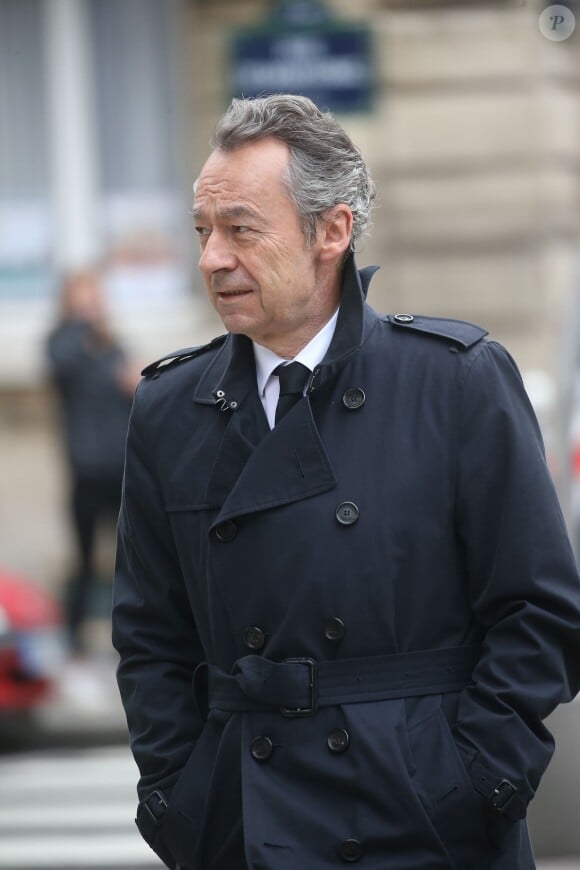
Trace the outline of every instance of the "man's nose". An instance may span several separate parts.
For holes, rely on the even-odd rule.
[[[206,240],[201,253],[199,263],[200,270],[206,275],[210,275],[217,271],[224,270],[232,270],[236,268],[237,264],[237,259],[226,237],[222,234],[213,230],[209,235]]]

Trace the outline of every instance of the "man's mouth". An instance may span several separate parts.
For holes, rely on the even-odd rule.
[[[217,291],[216,294],[217,298],[221,299],[233,297],[237,296],[246,295],[253,291],[245,289],[236,289],[234,290],[229,290]]]

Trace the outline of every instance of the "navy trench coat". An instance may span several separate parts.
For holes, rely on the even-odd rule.
[[[245,861],[250,870],[325,870],[356,862],[367,870],[516,870],[535,867],[524,817],[554,747],[542,719],[580,689],[580,584],[544,456],[538,427],[515,365],[504,349],[471,324],[405,315],[380,317],[363,300],[372,269],[357,273],[352,257],[346,264],[340,313],[331,348],[313,374],[307,394],[271,432],[257,393],[251,341],[234,334],[150,366],[136,394],[129,434],[114,600],[114,643],[120,654],[118,677],[140,774],[137,826],[169,867],[204,870],[220,866],[219,855],[236,838],[245,844]]]

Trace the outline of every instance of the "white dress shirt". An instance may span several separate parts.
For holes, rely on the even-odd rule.
[[[335,330],[338,314],[338,308],[333,316],[299,353],[291,360],[282,358],[266,347],[253,342],[256,370],[258,391],[271,429],[275,426],[275,413],[278,400],[280,387],[278,377],[272,374],[278,365],[294,361],[299,362],[312,371],[323,359],[330,345]]]

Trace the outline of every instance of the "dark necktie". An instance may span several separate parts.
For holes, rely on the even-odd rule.
[[[280,384],[280,393],[276,409],[275,418],[275,424],[295,405],[303,394],[306,383],[308,378],[311,373],[307,367],[298,362],[294,362],[286,365],[282,364],[277,367],[273,373],[278,376]]]

